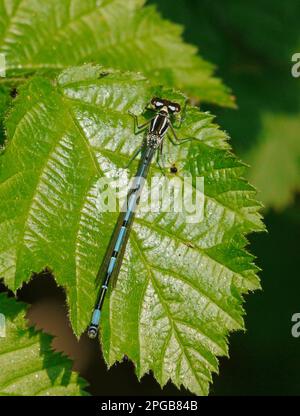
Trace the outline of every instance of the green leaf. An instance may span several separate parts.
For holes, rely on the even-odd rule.
[[[0,52],[6,55],[7,77],[24,77],[39,71],[58,69],[86,62],[95,62],[109,67],[126,70],[141,71],[150,79],[161,84],[178,87],[197,99],[227,106],[234,106],[233,98],[221,81],[213,76],[214,67],[198,56],[196,48],[182,42],[182,28],[161,18],[153,7],[143,7],[145,0],[73,0],[67,1],[57,0],[36,2],[36,0],[0,0]]]
[[[294,193],[300,189],[300,143],[295,133],[300,131],[300,123],[299,114],[295,115],[265,113],[262,122],[262,128],[258,138],[258,143],[247,156],[248,159],[252,166],[249,177],[252,182],[255,183],[260,191],[259,197],[266,206],[271,206],[279,210],[283,209],[289,204],[293,202],[294,197]]]
[[[263,229],[253,188],[243,178],[245,166],[230,153],[226,135],[212,121],[212,116],[187,105],[184,122],[177,130],[178,137],[196,139],[181,146],[174,146],[166,140],[164,150],[167,167],[175,163],[178,169],[177,177],[182,179],[187,175],[204,177],[205,190],[203,220],[196,224],[187,223],[187,213],[139,212],[137,216],[116,287],[105,302],[103,314],[102,341],[105,358],[110,366],[125,354],[133,360],[139,377],[151,369],[159,382],[164,385],[170,377],[177,386],[183,385],[197,394],[207,394],[212,371],[218,371],[217,355],[227,355],[227,338],[229,331],[243,328],[242,294],[259,287],[253,257],[245,251],[246,233]],[[88,325],[96,295],[95,278],[108,246],[117,215],[101,210],[106,193],[101,186],[102,178],[116,178],[117,168],[123,168],[144,139],[142,134],[135,135],[133,121],[128,111],[141,115],[154,94],[163,95],[184,104],[184,96],[168,90],[154,89],[142,75],[106,70],[102,67],[89,65],[64,71],[54,81],[36,77],[23,88],[6,123],[9,140],[0,162],[0,272],[11,289],[16,290],[31,274],[47,267],[52,270],[58,283],[66,289],[71,323],[78,337]],[[151,168],[150,178],[161,173],[155,162]],[[137,163],[130,169],[133,175]]]
[[[71,371],[72,365],[71,361],[59,353],[53,351],[51,347],[52,337],[40,331],[36,331],[33,327],[28,327],[26,319],[26,305],[13,299],[2,293],[0,296],[0,311],[2,318],[5,317],[5,336],[0,338],[0,366],[1,370],[0,379],[0,395],[5,396],[13,395],[22,396],[77,396],[88,395],[83,389],[87,385],[77,374]]]
[[[4,141],[5,133],[3,124],[5,115],[8,110],[11,101],[10,92],[10,88],[6,85],[0,85],[0,146]]]

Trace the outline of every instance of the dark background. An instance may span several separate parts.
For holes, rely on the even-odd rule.
[[[300,1],[254,0],[250,2],[235,0],[218,1],[200,0],[155,0],[163,16],[185,26],[184,39],[198,46],[203,57],[216,64],[218,76],[231,87],[239,105],[237,110],[203,107],[217,115],[217,122],[231,135],[233,148],[241,156],[256,146],[261,126],[261,117],[265,110],[275,113],[297,114],[300,109],[300,96],[295,89],[295,80],[290,76],[291,56],[294,52],[300,52],[299,31]],[[300,338],[293,338],[291,334],[291,316],[300,310],[300,255],[299,251],[300,233],[300,198],[295,190],[294,203],[278,212],[268,205],[264,213],[268,233],[250,236],[250,249],[257,257],[257,263],[264,270],[260,273],[263,290],[246,297],[246,333],[235,333],[230,336],[230,359],[222,358],[220,362],[220,375],[215,375],[210,395],[300,395]],[[108,371],[100,355],[97,344],[84,336],[78,343],[73,335],[66,318],[65,296],[48,274],[33,279],[19,291],[20,299],[33,304],[29,312],[30,322],[57,336],[54,341],[55,348],[62,349],[75,360],[75,367],[90,383],[90,393],[98,395],[158,395],[189,394],[168,384],[162,391],[151,375],[145,376],[140,384],[136,379],[132,364],[127,362],[115,366]],[[295,132],[295,140],[299,140],[299,132]]]

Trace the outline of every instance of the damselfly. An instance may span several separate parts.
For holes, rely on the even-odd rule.
[[[156,97],[151,100],[152,110],[155,111],[155,116],[139,127],[137,116],[133,115],[135,123],[135,130],[138,126],[139,133],[149,125],[149,130],[141,146],[134,154],[130,160],[129,165],[141,152],[141,157],[140,161],[133,185],[130,190],[127,197],[127,207],[125,211],[121,213],[113,234],[112,242],[106,256],[106,260],[99,271],[98,276],[103,274],[104,278],[97,299],[93,312],[91,322],[88,331],[88,336],[94,339],[97,335],[100,322],[101,311],[104,301],[112,276],[118,273],[129,236],[131,226],[136,208],[139,203],[142,188],[147,176],[152,159],[157,151],[159,157],[162,153],[164,137],[170,128],[173,138],[173,140],[170,135],[166,135],[174,145],[178,145],[190,140],[190,138],[182,140],[178,139],[171,120],[172,116],[181,111],[180,104]]]

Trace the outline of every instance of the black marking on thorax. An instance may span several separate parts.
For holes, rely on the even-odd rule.
[[[151,123],[150,128],[150,133],[157,134],[157,135],[162,136],[165,134],[168,129],[169,125],[169,121],[168,116],[160,113],[156,115]]]

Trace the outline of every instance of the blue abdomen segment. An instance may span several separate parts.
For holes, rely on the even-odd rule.
[[[101,311],[99,309],[95,309],[92,316],[91,325],[99,326],[101,315]]]
[[[127,219],[130,215],[133,211],[134,213],[136,202],[136,195],[134,194],[132,194],[129,201],[128,205],[128,209],[126,213],[125,219]]]
[[[116,257],[112,257],[110,260],[109,265],[107,270],[107,274],[108,276],[111,275],[114,269],[114,268],[116,261]]]
[[[118,253],[121,247],[126,230],[126,227],[124,226],[122,226],[119,233],[115,246],[114,250]]]

